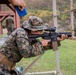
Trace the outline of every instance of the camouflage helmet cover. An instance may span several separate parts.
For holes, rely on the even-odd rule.
[[[43,23],[42,19],[36,16],[30,16],[28,20],[29,21],[24,21],[22,25],[24,28],[34,31],[42,30],[47,29],[47,26],[44,24]]]

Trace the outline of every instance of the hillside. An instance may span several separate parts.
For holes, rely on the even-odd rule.
[[[52,7],[52,0],[28,0],[30,1],[26,0],[25,1],[26,3],[28,8],[31,9],[50,9],[51,11]],[[65,1],[67,0],[57,0],[57,8],[59,9],[63,9],[69,6],[70,4],[70,0]],[[76,2],[76,0],[72,0],[74,1],[75,4]]]
[[[52,5],[52,0],[25,0],[27,7],[28,14],[29,15],[25,16],[25,20],[31,15],[33,15],[41,17],[43,20],[45,22],[50,23],[48,24],[53,25],[53,21],[52,10],[53,10]],[[59,28],[64,28],[66,30],[70,30],[71,26],[70,25],[70,12],[62,15],[60,15],[58,17],[58,22]],[[66,12],[68,10],[70,10],[70,0],[56,0],[57,2],[57,11],[58,15],[59,13]],[[76,8],[76,0],[72,0],[74,1],[74,3],[73,7]],[[76,20],[76,11],[74,14],[75,17],[74,17]],[[6,5],[4,10],[7,10]],[[76,26],[76,23],[73,24]],[[76,22],[76,21],[75,20],[75,22]],[[66,28],[66,26],[67,26],[67,27]]]

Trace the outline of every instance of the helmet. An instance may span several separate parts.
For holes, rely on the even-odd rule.
[[[36,16],[30,16],[28,20],[23,22],[22,27],[27,29],[33,31],[43,30],[48,28],[47,25],[43,24],[43,23],[42,19]]]

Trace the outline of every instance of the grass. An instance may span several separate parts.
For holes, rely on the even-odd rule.
[[[0,34],[0,39],[8,35],[6,34],[2,34],[1,36]]]
[[[76,41],[74,40],[64,40],[66,41],[62,41],[61,44],[61,45],[58,50],[59,50],[60,58],[60,63],[61,71],[63,74],[64,75],[76,75],[76,59],[75,61],[76,57]],[[56,69],[55,58],[55,54],[53,50],[50,50],[46,51],[46,52],[32,67],[27,71],[34,72],[39,72],[48,71],[55,70]],[[17,62],[17,66],[21,66],[25,68],[33,61],[38,57],[34,57],[32,58],[25,58],[27,59],[23,58],[18,64]],[[4,35],[0,36],[0,38],[1,38],[5,36],[5,33]]]
[[[76,41],[74,40],[66,40],[61,42],[61,46],[59,47],[60,61],[61,72],[65,75],[76,75],[76,59],[75,61],[76,57]],[[48,71],[55,70],[56,69],[55,58],[55,54],[53,50],[49,50],[34,64],[28,71],[32,72],[36,72],[37,70],[37,72]],[[23,58],[18,64],[17,62],[17,66],[21,66],[25,68],[26,67],[34,60],[37,58],[35,57],[31,58],[27,58],[25,59]]]

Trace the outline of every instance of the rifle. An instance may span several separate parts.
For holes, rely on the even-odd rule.
[[[30,42],[32,42],[36,40],[36,38],[41,37],[44,39],[54,41],[58,40],[57,39],[57,37],[61,37],[62,34],[64,34],[68,36],[69,37],[73,36],[72,35],[71,32],[58,32],[57,34],[56,29],[56,27],[52,28],[45,29],[43,34],[28,34],[28,39],[29,37]],[[46,31],[48,32],[45,32]]]
[[[69,32],[56,32],[56,27],[52,28],[45,29],[43,34],[28,34],[29,42],[30,40],[31,44],[35,42],[38,37],[42,37],[42,38],[47,40],[51,40],[52,41],[47,44],[50,45],[52,44],[53,50],[57,50],[58,49],[57,38],[57,37],[61,37],[62,34],[64,34],[68,36],[69,37],[73,36],[71,34],[73,33]]]

